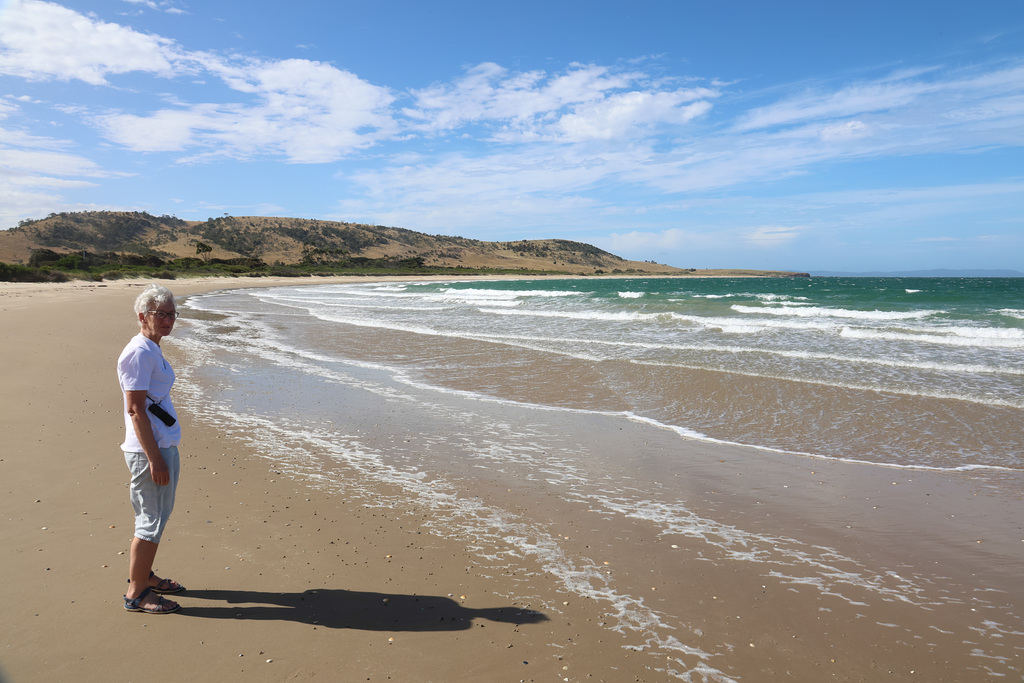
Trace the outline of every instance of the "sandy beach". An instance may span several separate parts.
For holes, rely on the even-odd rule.
[[[157,558],[156,571],[185,585],[181,613],[156,617],[122,610],[132,523],[125,466],[119,450],[123,427],[114,361],[137,327],[130,308],[142,282],[74,283],[47,285],[0,284],[0,422],[4,436],[0,465],[3,562],[0,566],[0,681],[178,681],[182,680],[479,681],[945,681],[980,680],[977,649],[989,653],[988,675],[1003,681],[1024,671],[1024,587],[1019,577],[1024,557],[1024,508],[1016,487],[993,487],[992,475],[935,473],[777,456],[750,457],[745,448],[693,441],[685,470],[665,471],[664,477],[685,477],[687,490],[722,521],[801,540],[936,579],[927,590],[963,597],[932,606],[929,594],[898,597],[900,577],[892,573],[892,599],[851,604],[755,571],[721,564],[699,538],[649,538],[632,521],[585,515],[553,497],[544,513],[564,526],[564,543],[583,552],[612,536],[634,550],[614,559],[607,569],[649,587],[649,602],[671,604],[689,615],[685,643],[708,637],[737,644],[725,663],[695,655],[686,664],[653,656],[607,625],[607,604],[570,595],[541,572],[527,578],[486,572],[468,540],[439,537],[422,524],[420,510],[382,507],[365,493],[331,497],[222,433],[206,415],[183,415],[182,476],[175,511]],[[608,461],[618,449],[680,448],[678,436],[638,424],[603,441]],[[178,297],[230,287],[329,283],[257,278],[165,282]],[[982,594],[1018,621],[992,626],[971,597]],[[567,431],[601,431],[605,423],[566,420]],[[486,495],[514,502],[518,492],[497,483]],[[178,363],[172,335],[163,346],[173,365]]]

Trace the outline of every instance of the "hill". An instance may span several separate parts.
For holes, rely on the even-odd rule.
[[[430,235],[400,228],[300,218],[223,216],[202,221],[187,221],[171,216],[158,216],[137,212],[84,212],[52,214],[44,219],[22,221],[18,227],[0,232],[0,263],[28,264],[38,250],[49,250],[51,256],[80,253],[100,254],[125,261],[145,258],[168,261],[183,258],[210,260],[249,260],[280,266],[299,264],[328,267],[371,261],[414,263],[421,267],[516,270],[567,274],[632,273],[638,274],[797,275],[772,271],[697,271],[650,262],[630,261],[585,243],[559,239],[489,242],[452,236]]]

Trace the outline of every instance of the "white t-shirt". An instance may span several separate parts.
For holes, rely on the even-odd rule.
[[[175,374],[169,363],[164,359],[160,346],[140,333],[131,339],[118,358],[117,369],[120,386],[123,392],[134,390],[144,390],[148,393],[147,410],[150,403],[155,402],[177,420],[177,415],[170,398],[170,391],[175,379]],[[179,445],[181,436],[180,421],[168,427],[155,415],[148,413],[157,444],[161,448]],[[143,448],[136,435],[132,420],[127,411],[127,394],[124,398],[124,418],[126,429],[126,438],[120,449],[126,452],[143,452]]]

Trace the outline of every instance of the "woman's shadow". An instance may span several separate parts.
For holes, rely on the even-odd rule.
[[[450,598],[436,596],[400,595],[332,589],[315,589],[299,593],[282,593],[230,590],[190,590],[180,596],[184,604],[181,614],[200,618],[292,621],[331,628],[343,628],[382,631],[451,631],[468,629],[477,618],[520,625],[548,621],[543,613],[517,607],[467,608]],[[197,606],[190,603],[192,598],[229,604],[225,605]]]

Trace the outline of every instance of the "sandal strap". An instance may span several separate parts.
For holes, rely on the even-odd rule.
[[[125,596],[125,603],[131,607],[136,608],[140,606],[141,602],[151,591],[151,587],[146,587],[139,596],[133,599],[130,599]]]
[[[162,593],[178,593],[185,590],[184,586],[170,578],[164,578],[159,581],[157,585],[153,587],[155,592]]]

